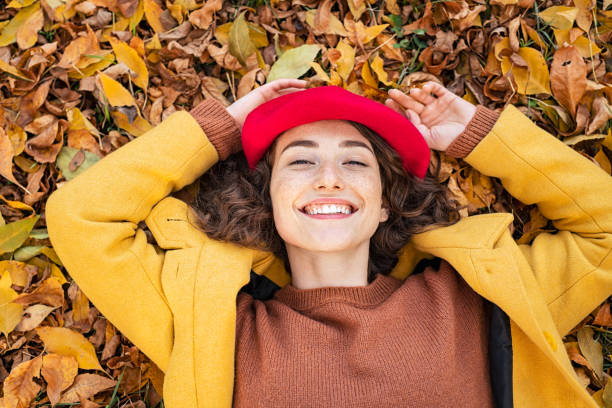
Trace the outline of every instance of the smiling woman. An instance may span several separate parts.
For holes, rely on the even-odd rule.
[[[283,261],[287,271],[295,279],[294,262],[290,263],[286,243],[294,250],[302,246],[323,253],[337,250],[334,246],[358,246],[345,241],[362,242],[371,236],[367,261],[367,283],[371,282],[378,273],[389,274],[398,259],[398,252],[408,241],[412,235],[438,226],[451,224],[459,219],[457,209],[448,198],[445,189],[436,180],[436,169],[422,180],[407,173],[397,152],[385,141],[368,127],[353,121],[330,120],[314,122],[290,129],[279,136],[251,173],[243,153],[231,155],[227,160],[219,162],[199,178],[200,189],[192,205],[199,217],[195,222],[211,238],[272,252]],[[303,214],[304,208],[315,199],[325,198],[337,202],[341,198],[348,201],[362,223],[340,223],[335,221],[331,224],[328,216],[318,222],[307,222]],[[383,222],[372,218],[372,213],[386,209],[389,218]],[[332,286],[343,286],[340,282],[344,277],[327,274],[328,279],[338,279]],[[343,271],[352,270],[344,264]],[[338,234],[344,234],[346,238],[340,239]],[[379,183],[374,190],[369,186]]]

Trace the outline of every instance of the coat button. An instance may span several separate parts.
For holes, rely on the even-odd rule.
[[[551,334],[547,331],[545,331],[544,329],[543,334],[545,338],[552,350],[556,352],[557,350],[557,344],[555,340]]]

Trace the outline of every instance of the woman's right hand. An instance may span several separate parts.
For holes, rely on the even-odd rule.
[[[260,105],[279,96],[304,90],[308,81],[297,79],[278,79],[255,89],[236,101],[227,108],[228,113],[234,118],[241,131],[245,120],[248,114]]]

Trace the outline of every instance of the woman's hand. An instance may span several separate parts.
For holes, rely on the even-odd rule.
[[[411,88],[409,96],[397,89],[391,89],[388,93],[391,98],[386,100],[385,105],[406,116],[422,134],[429,147],[436,150],[445,151],[455,138],[461,134],[476,112],[476,106],[457,96],[440,84],[430,81],[421,88]]]
[[[260,105],[279,96],[297,91],[304,90],[308,81],[296,79],[278,79],[252,90],[251,92],[240,98],[227,108],[228,113],[235,119],[241,131],[245,120],[248,114]]]

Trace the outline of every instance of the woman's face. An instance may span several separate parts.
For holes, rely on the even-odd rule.
[[[349,249],[369,242],[380,222],[386,221],[388,217],[387,210],[382,208],[382,187],[378,164],[370,142],[356,129],[348,123],[340,120],[323,120],[292,128],[279,137],[276,143],[270,186],[270,190],[275,225],[279,234],[288,247],[292,246],[311,251],[333,252]]]

